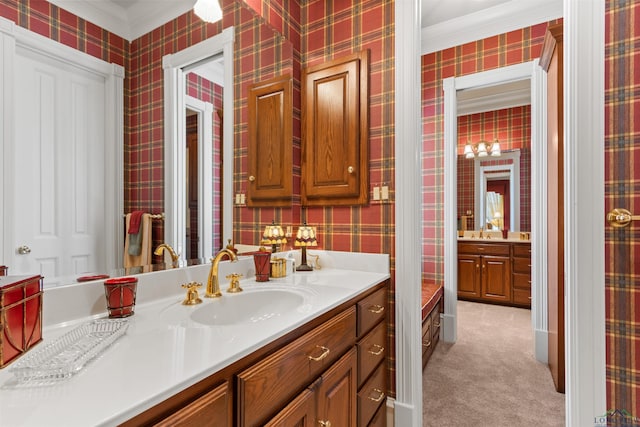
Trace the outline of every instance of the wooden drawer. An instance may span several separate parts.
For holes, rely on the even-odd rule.
[[[518,243],[514,243],[513,246],[513,256],[516,257],[523,257],[530,258],[531,256],[531,245],[528,243],[521,243],[523,244]]]
[[[478,255],[503,255],[510,256],[510,246],[507,244],[499,244],[477,243],[458,243],[458,253],[464,253]]]
[[[530,274],[531,270],[531,263],[530,259],[526,258],[513,258],[513,272],[515,273],[519,273]]]
[[[231,401],[232,401],[229,383],[225,382],[211,391],[200,397],[161,421],[153,425],[156,427],[183,427],[209,425],[221,426],[232,426]]]
[[[439,340],[440,325],[441,323],[439,305],[436,305],[431,313],[431,323],[432,349],[434,348]]]
[[[387,408],[385,404],[382,404],[378,409],[377,411],[370,422],[369,421],[368,427],[386,427]]]
[[[351,347],[355,344],[356,316],[356,309],[352,307],[282,348],[237,376],[238,406],[243,409],[239,412],[239,425],[244,426],[252,426],[260,424],[279,410],[305,387],[318,377],[328,367]]]
[[[387,304],[386,303],[386,295],[387,297],[386,287],[383,287],[366,298],[357,303],[357,336],[360,337],[364,336],[372,327],[385,318]]]
[[[516,304],[521,305],[530,306],[531,302],[531,292],[530,290],[520,289],[513,289],[513,303]]]
[[[531,288],[531,275],[529,274],[513,273],[512,276],[513,284],[513,288],[515,289],[519,289],[530,290]]]
[[[426,364],[431,353],[433,348],[432,338],[431,317],[429,315],[422,325],[422,355],[423,369]]]
[[[370,421],[380,406],[385,401],[386,393],[386,370],[384,369],[384,365],[380,365],[358,393],[358,426],[367,426]]]
[[[357,344],[358,354],[358,387],[360,387],[378,365],[386,357],[386,322],[381,322]]]

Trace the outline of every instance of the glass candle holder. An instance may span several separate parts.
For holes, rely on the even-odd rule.
[[[105,295],[110,318],[118,318],[127,317],[133,315],[136,297],[137,284],[138,279],[134,277],[123,277],[119,278],[108,279],[104,283]]]

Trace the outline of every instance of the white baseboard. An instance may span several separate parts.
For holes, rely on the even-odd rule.
[[[389,427],[394,427],[394,417],[395,399],[390,397],[389,396],[386,400],[386,405],[387,411],[386,413],[387,417],[387,421],[386,426]]]
[[[548,363],[548,332],[545,330],[540,330],[536,329],[534,332],[534,351],[536,360],[542,363]]]
[[[399,402],[394,402],[393,415],[394,425],[403,426],[413,426],[413,421],[414,413],[416,410],[415,406]]]
[[[455,316],[448,314],[442,314],[441,317],[442,326],[441,330],[442,335],[441,337],[444,342],[455,343],[457,338],[456,333],[456,320]]]

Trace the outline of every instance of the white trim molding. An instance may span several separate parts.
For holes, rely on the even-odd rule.
[[[416,89],[421,87],[421,71],[419,22],[421,5],[415,0],[395,0],[395,62],[396,66],[395,83],[395,165],[396,197],[395,212],[396,218],[395,263],[396,367],[395,426],[422,426],[422,377],[421,348],[421,234],[415,232],[421,225],[420,195],[421,191],[421,91]]]
[[[565,313],[566,379],[566,426],[594,425],[594,417],[604,414],[607,409],[606,404],[605,284],[604,241],[604,58],[605,10],[604,1],[565,0],[564,43],[564,105],[565,237]]]
[[[539,105],[546,105],[545,98],[541,99],[547,88],[534,87],[535,82],[540,84],[541,77],[536,75],[537,60],[488,71],[457,77],[443,78],[444,104],[444,235],[444,283],[445,305],[442,327],[444,342],[456,342],[457,292],[457,176],[457,91],[503,84],[501,83],[530,79],[532,90],[531,96],[532,128],[531,142],[533,158],[533,151],[547,140],[539,138],[547,133],[539,122],[544,115]],[[542,291],[536,283],[532,283],[532,307],[537,307],[532,312],[532,323],[538,331],[541,326],[547,323],[540,318],[546,318],[547,305],[546,298],[541,298],[541,294],[546,295],[546,290]],[[532,183],[537,182],[537,197],[532,196],[532,211],[541,209],[533,201],[541,199],[546,192],[546,188],[540,187],[538,174],[542,170],[546,170],[546,157],[541,158],[538,154],[537,158],[541,163],[537,165],[537,169],[532,168]],[[534,334],[535,354],[545,361],[547,345],[539,342],[540,333]],[[532,267],[532,276],[542,277],[546,261],[538,256]],[[532,234],[532,247],[537,244],[538,235]]]
[[[501,4],[443,22],[422,28],[422,55],[461,45],[470,42],[482,39],[559,18],[563,17],[562,0],[512,0]]]
[[[105,213],[105,265],[110,269],[122,266],[124,242],[124,175],[123,171],[124,117],[123,85],[124,77],[124,68],[116,64],[111,64],[40,35],[15,25],[12,21],[0,17],[0,73],[0,91],[2,95],[1,112],[0,151],[2,155],[3,173],[0,188],[0,214],[3,230],[0,245],[0,259],[11,252],[12,230],[7,229],[7,225],[11,220],[5,200],[12,200],[14,184],[8,178],[12,176],[13,170],[12,164],[14,139],[15,134],[13,108],[14,100],[17,95],[14,90],[16,48],[26,49],[98,75],[105,79],[105,187],[104,196],[105,206],[110,208]]]

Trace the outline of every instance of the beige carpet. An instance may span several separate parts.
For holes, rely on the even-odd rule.
[[[530,310],[458,301],[458,338],[455,344],[439,342],[423,374],[423,426],[443,427],[448,426],[564,426],[564,395],[556,392],[547,366],[536,361],[533,355],[533,338],[530,319]]]

